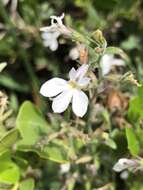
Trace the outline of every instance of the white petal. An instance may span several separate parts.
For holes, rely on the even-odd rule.
[[[58,28],[57,25],[50,25],[52,26],[48,26],[40,28],[40,31],[45,32],[52,32],[50,33],[55,32],[59,29]]]
[[[63,91],[63,90],[67,89],[68,85],[67,86],[67,81],[64,80],[60,78],[54,78],[52,79],[51,79],[44,83],[41,87],[40,92],[43,96],[48,97],[52,97],[57,95]]]
[[[105,54],[102,58],[100,62],[100,66],[101,66],[103,76],[109,73],[113,65],[120,66],[126,65],[125,64],[125,62],[121,59],[114,58],[114,56],[110,54]]]
[[[117,172],[121,172],[123,170],[127,168],[127,166],[124,166],[120,164],[118,162],[114,165],[113,170]]]
[[[78,68],[76,72],[78,72],[76,74],[76,78],[79,79],[79,78],[83,78],[83,77],[86,73],[88,71],[89,65],[88,64],[84,64]]]
[[[69,76],[70,80],[74,80],[76,76],[76,72],[77,73],[75,69],[73,68],[72,68],[69,73]]]
[[[75,47],[71,49],[69,53],[69,57],[73,60],[75,60],[79,58],[79,51],[77,47]]]
[[[49,47],[50,43],[50,41],[48,40],[43,40],[43,43],[44,47]]]
[[[124,180],[126,180],[129,176],[129,172],[128,171],[124,171],[120,174],[120,178]]]
[[[53,34],[53,38],[57,38],[56,39],[60,36],[60,32],[58,31],[56,31],[51,34]]]
[[[58,46],[58,42],[57,39],[53,39],[52,41],[51,39],[51,42],[49,46],[49,48],[53,51],[57,50]]]
[[[67,90],[65,91],[64,91],[59,95],[55,98],[53,99],[52,108],[55,113],[61,113],[65,111],[69,105],[69,102],[70,104],[72,98],[73,92],[72,90]]]
[[[87,86],[89,83],[91,79],[88,77],[84,77],[78,80],[78,84],[81,86]]]
[[[52,38],[52,33],[48,32],[42,32],[41,37],[43,38],[41,39],[48,40]]]
[[[71,166],[70,163],[65,163],[67,164],[62,164],[60,165],[60,169],[61,173],[65,173],[69,172]]]
[[[88,99],[87,95],[83,92],[79,90],[74,90],[72,103],[72,107],[73,111],[75,114],[76,115],[80,117],[83,117],[87,111],[88,103]]]
[[[111,62],[101,62],[100,64],[102,72],[102,74],[103,76],[109,73],[112,67],[112,66]]]
[[[120,172],[128,167],[127,163],[128,159],[124,158],[120,159],[119,159],[117,163],[114,165],[113,170],[117,172]]]
[[[124,66],[125,64],[125,62],[121,59],[114,58],[112,62],[112,65],[120,66]]]

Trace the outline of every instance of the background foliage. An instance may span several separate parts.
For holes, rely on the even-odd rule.
[[[128,56],[128,64],[127,69],[133,72],[138,80],[142,83],[143,73],[143,55],[142,51],[143,47],[142,43],[143,25],[142,19],[143,15],[143,4],[141,0],[108,0],[104,1],[98,0],[46,0],[41,1],[39,0],[0,0],[0,62],[8,62],[7,66],[0,74],[0,87],[3,93],[7,94],[9,103],[0,114],[0,190],[4,190],[8,189],[13,190],[65,190],[63,189],[72,190],[91,190],[95,189],[102,190],[129,190],[143,190],[142,172],[131,173],[127,171],[128,178],[124,177],[124,173],[117,173],[112,170],[113,166],[121,157],[135,158],[138,156],[142,157],[143,137],[143,126],[142,122],[143,116],[143,87],[137,87],[127,83],[117,86],[115,82],[105,84],[107,89],[96,98],[96,103],[92,105],[92,113],[81,120],[72,116],[72,121],[69,120],[69,110],[61,115],[51,113],[50,103],[47,99],[43,99],[39,92],[40,85],[45,81],[54,76],[61,76],[65,79],[71,66],[76,66],[76,62],[71,60],[68,55],[71,48],[75,46],[75,43],[61,37],[59,39],[59,47],[57,51],[53,52],[43,46],[39,28],[49,24],[49,17],[52,15],[59,15],[64,11],[66,15],[65,24],[85,34],[95,31],[97,29],[102,30],[109,46],[114,46],[122,48]],[[61,166],[64,163],[70,163],[70,170],[66,173],[62,173]],[[7,100],[6,95],[0,95],[1,99],[1,110],[3,105],[2,100]],[[118,110],[114,110],[115,100],[118,104]]]

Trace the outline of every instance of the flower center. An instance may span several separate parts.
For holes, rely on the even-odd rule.
[[[74,81],[71,80],[67,83],[69,84],[71,88],[78,88],[78,84]]]

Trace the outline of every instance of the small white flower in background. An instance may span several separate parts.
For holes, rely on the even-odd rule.
[[[119,159],[117,163],[113,166],[113,170],[117,172],[120,172],[126,169],[132,169],[130,170],[135,169],[137,169],[139,167],[139,163],[137,159],[130,159],[123,158]]]
[[[86,48],[86,46],[84,44],[80,44],[76,46],[71,49],[69,53],[69,57],[73,60],[77,60],[80,56],[80,52]]]
[[[106,54],[101,58],[100,65],[102,70],[102,74],[103,76],[108,74],[111,70],[113,66],[125,66],[125,62],[121,59],[117,58],[114,58],[114,56],[110,54]]]
[[[126,170],[122,172],[121,171],[120,178],[124,180],[128,179],[129,176],[129,172]]]
[[[67,164],[61,164],[60,167],[60,171],[62,174],[67,173],[69,172],[70,168],[70,163],[65,163]]]
[[[51,25],[49,26],[40,28],[40,30],[42,33],[41,38],[42,36],[44,46],[47,47],[48,47],[53,51],[55,51],[58,47],[58,43],[57,38],[62,34],[67,35],[71,34],[71,31],[63,24],[62,20],[64,17],[64,13],[60,16],[53,16],[49,17],[51,18]]]
[[[57,38],[60,36],[60,32],[56,31],[54,32],[43,32],[41,35],[41,36],[43,40],[43,44],[45,47],[49,47],[51,51],[52,50],[53,51],[57,50],[58,46],[58,42]]]
[[[77,47],[73,47],[70,51],[69,53],[69,57],[73,60],[77,60],[79,57],[79,51]]]
[[[86,77],[85,74],[87,73],[89,65],[85,64],[81,66],[76,70],[73,68],[70,70],[69,75],[69,81],[59,78],[53,78],[44,83],[41,87],[40,92],[43,96],[48,97],[53,97],[52,108],[55,113],[61,113],[65,111],[68,107],[70,103],[71,101],[72,103],[72,109],[76,116],[83,117],[87,111],[88,103],[88,99],[87,95],[81,90],[84,88],[89,84],[90,80],[90,78]]]

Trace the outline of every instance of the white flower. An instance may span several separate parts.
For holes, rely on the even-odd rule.
[[[43,41],[43,43],[45,47],[49,47],[52,51],[55,51],[58,47],[58,43],[57,38],[62,34],[67,35],[71,34],[71,31],[63,24],[62,20],[64,17],[64,13],[60,16],[53,16],[49,17],[51,18],[51,25],[49,26],[40,28],[40,31],[42,31],[42,36],[41,34]]]
[[[70,80],[68,81],[65,80],[60,78],[53,78],[44,83],[41,87],[40,92],[43,96],[48,97],[53,97],[52,108],[55,113],[61,113],[65,111],[68,107],[71,101],[72,103],[72,109],[76,116],[83,117],[87,111],[88,103],[88,99],[87,95],[81,90],[84,88],[89,84],[90,78],[86,77],[85,76],[86,73],[88,69],[88,65],[86,64],[84,64],[76,70],[73,68],[70,70],[69,75]]]
[[[86,49],[86,46],[83,44],[78,44],[78,45],[72,48],[69,53],[69,57],[73,60],[77,60],[80,56],[80,53]]]
[[[119,159],[117,163],[113,166],[113,170],[117,172],[121,172],[123,170],[128,169],[132,169],[137,167],[138,165],[138,161],[135,159],[130,159],[122,158],[120,159]]]
[[[111,71],[113,65],[114,66],[124,66],[125,64],[125,63],[122,59],[116,58],[114,58],[114,56],[110,54],[107,54],[103,55],[103,56],[101,60],[100,65],[102,70],[102,74],[103,76],[106,75]]]
[[[73,60],[75,60],[79,58],[79,51],[77,47],[75,47],[71,49],[69,53],[69,57]]]
[[[64,25],[62,19],[63,21],[64,16],[64,12],[61,16],[50,16],[51,20],[51,25],[49,26],[40,28],[40,31],[44,32],[48,32],[52,33],[53,32],[58,32],[56,31],[60,32],[60,34],[68,35],[71,34],[71,31]]]
[[[54,51],[57,50],[58,46],[58,43],[57,38],[60,36],[60,32],[56,31],[54,32],[44,32],[41,34],[42,40],[43,38],[43,43],[45,47],[49,47],[50,49],[50,50]]]
[[[119,172],[127,168],[128,167],[127,163],[128,159],[124,158],[120,159],[119,159],[117,163],[114,165],[113,170],[117,172]]]
[[[61,173],[68,173],[70,169],[71,165],[70,167],[70,163],[65,163],[67,164],[62,164],[60,165],[60,169]]]
[[[126,170],[124,171],[120,174],[120,178],[124,180],[126,180],[129,176],[129,172]]]

